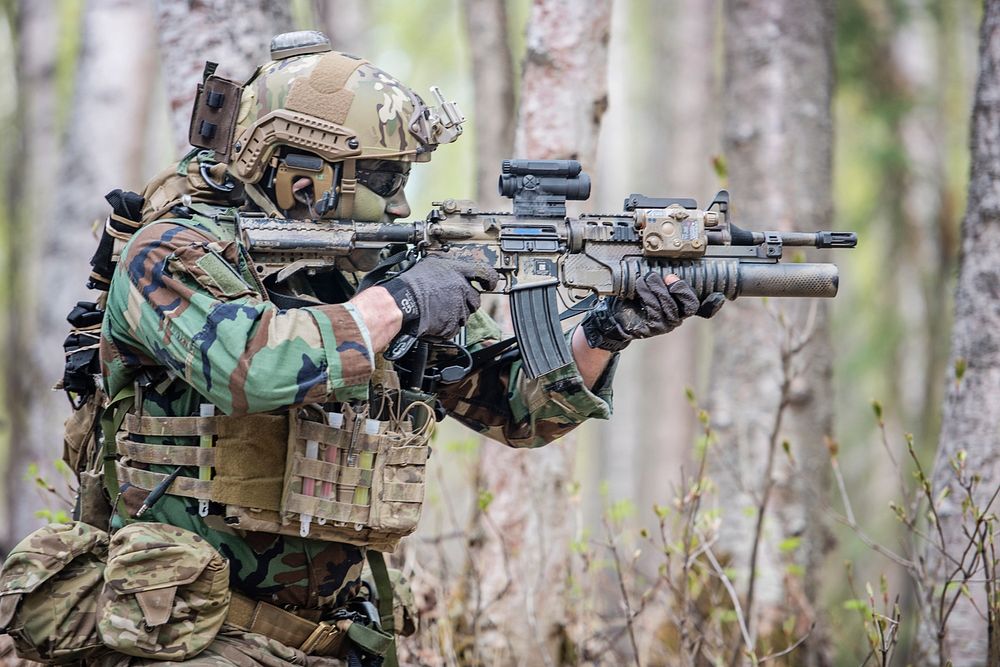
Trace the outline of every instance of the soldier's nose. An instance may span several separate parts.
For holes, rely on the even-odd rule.
[[[411,214],[411,210],[405,195],[403,196],[402,191],[387,202],[386,213],[392,217],[406,217]]]

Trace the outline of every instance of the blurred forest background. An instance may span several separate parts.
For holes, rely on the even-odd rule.
[[[436,435],[425,519],[394,560],[410,576],[423,615],[421,631],[401,648],[413,664],[749,664],[768,655],[779,664],[839,665],[874,664],[985,664],[997,630],[991,513],[977,488],[953,515],[973,521],[965,544],[983,557],[974,567],[962,560],[945,584],[930,564],[952,538],[936,515],[948,484],[996,488],[995,458],[968,462],[958,447],[937,455],[946,395],[974,365],[949,353],[970,163],[970,121],[980,59],[981,0],[610,0],[227,2],[221,0],[3,0],[0,27],[0,302],[5,355],[0,414],[0,553],[41,521],[65,518],[70,485],[56,465],[68,402],[50,388],[61,375],[65,313],[83,297],[95,221],[107,215],[103,194],[115,187],[136,190],[186,149],[178,142],[204,59],[219,60],[222,75],[243,79],[264,59],[270,35],[289,29],[324,29],[337,49],[367,57],[422,94],[437,84],[468,116],[466,135],[415,170],[407,191],[415,215],[422,216],[436,199],[467,198],[502,206],[491,189],[503,156],[568,157],[532,135],[570,127],[595,188],[586,211],[615,212],[629,193],[693,197],[706,204],[719,188],[731,189],[736,223],[754,229],[853,230],[861,241],[855,250],[814,255],[840,266],[841,294],[821,306],[746,299],[662,338],[633,344],[624,354],[615,380],[615,415],[606,423],[588,423],[557,446],[512,453],[451,425]],[[974,629],[959,643],[983,658],[964,658],[935,632],[949,603]],[[543,90],[528,88],[529,70],[572,55],[584,71],[558,70]]]

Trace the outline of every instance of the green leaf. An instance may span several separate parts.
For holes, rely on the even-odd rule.
[[[617,524],[634,515],[635,511],[634,504],[628,499],[622,499],[612,504],[608,509],[607,514],[610,520]]]
[[[965,357],[958,357],[955,361],[954,369],[955,371],[955,378],[956,384],[961,382],[967,369],[967,361]]]
[[[723,624],[736,622],[739,619],[734,609],[716,609],[714,612],[716,619]]]
[[[778,544],[779,551],[783,553],[788,553],[796,550],[801,545],[801,537],[793,536],[784,539]]]
[[[479,492],[478,501],[478,506],[480,511],[486,511],[492,502],[494,498],[493,493],[486,489],[484,489]]]
[[[716,175],[720,180],[725,181],[728,177],[728,168],[726,159],[724,155],[718,154],[712,157],[712,166]]]

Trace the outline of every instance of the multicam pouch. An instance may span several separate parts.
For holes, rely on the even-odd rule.
[[[423,403],[411,403],[417,410],[407,414],[398,410],[399,391],[391,390],[378,413],[382,420],[369,418],[367,413],[357,413],[345,404],[342,413],[324,415],[326,424],[304,410],[290,418],[289,439],[280,512],[284,528],[310,538],[346,542],[384,551],[392,551],[400,539],[414,531],[420,518],[425,485],[425,469],[430,450],[428,443],[434,420],[431,408]],[[415,420],[413,413],[426,412],[421,420]],[[425,426],[415,430],[411,424],[415,421]]]
[[[96,615],[108,544],[108,534],[81,521],[68,524],[50,524],[32,533],[19,543],[8,556],[0,573],[0,632],[6,631],[13,639],[18,655],[22,658],[49,664],[61,664],[83,659],[105,649],[96,629]]]
[[[120,530],[112,537],[97,618],[97,629],[105,644],[119,653],[159,660],[184,660],[198,654],[214,639],[225,619],[230,601],[228,561],[203,539],[190,531],[160,523],[134,523]]]

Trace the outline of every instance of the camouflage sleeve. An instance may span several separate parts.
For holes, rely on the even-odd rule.
[[[116,351],[127,347],[167,368],[227,414],[262,412],[307,402],[342,401],[365,398],[373,366],[369,334],[360,316],[350,304],[331,305],[283,310],[263,299],[234,241],[213,241],[185,225],[157,223],[142,229],[124,250],[109,292],[105,329]],[[104,359],[106,366],[117,362],[113,359]]]
[[[592,390],[587,388],[574,363],[532,380],[523,373],[521,360],[498,365],[473,374],[458,384],[446,386],[438,397],[452,416],[469,427],[491,438],[514,447],[539,447],[564,435],[589,418],[607,419],[612,413],[612,381],[619,358],[616,354]],[[481,310],[470,317],[466,328],[467,344],[473,351],[502,338],[499,326]],[[573,329],[566,334],[571,341]]]

